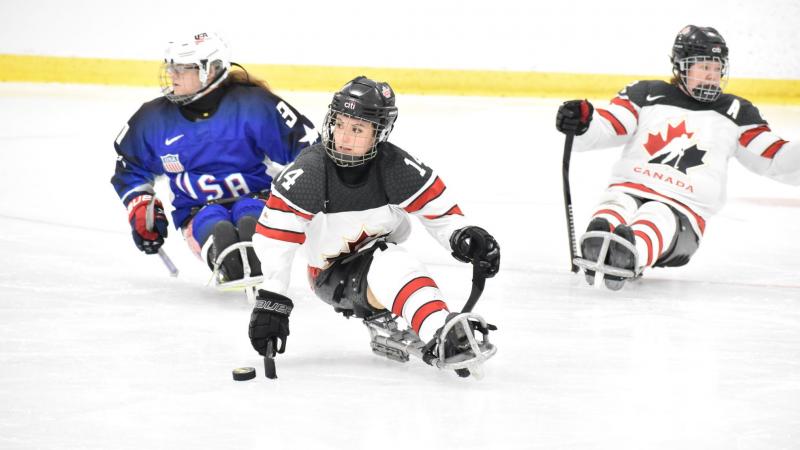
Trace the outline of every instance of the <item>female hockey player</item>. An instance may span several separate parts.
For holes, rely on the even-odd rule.
[[[607,108],[595,110],[600,117],[593,120],[593,106],[586,100],[566,101],[558,110],[556,124],[558,131],[575,135],[574,147],[576,151],[625,145],[622,155],[613,168],[610,184],[595,211],[580,244],[582,258],[576,261],[585,271],[587,282],[594,284],[596,272],[602,273],[607,288],[620,289],[627,278],[638,276],[647,267],[670,267],[686,265],[697,249],[708,219],[724,205],[728,161],[732,156],[751,171],[788,184],[800,184],[800,148],[774,135],[754,105],[742,98],[722,92],[728,79],[728,48],[723,38],[714,28],[689,25],[680,31],[675,39],[671,56],[674,75],[670,83],[659,81],[639,81],[627,86],[612,100]]]
[[[116,170],[111,182],[127,208],[134,241],[138,249],[148,254],[156,254],[167,236],[168,223],[161,202],[154,196],[154,178],[165,174],[169,179],[173,207],[172,218],[176,228],[182,228],[183,234],[193,252],[213,268],[221,263],[219,282],[241,279],[244,274],[240,252],[234,252],[219,262],[216,256],[233,244],[251,239],[274,174],[281,170],[271,163],[286,164],[294,160],[301,150],[318,139],[312,123],[271,91],[264,82],[251,77],[243,70],[231,71],[231,64],[229,46],[215,33],[201,33],[186,41],[169,42],[160,78],[163,96],[144,104],[122,129],[115,142],[117,157]],[[250,248],[248,260],[254,276],[261,274],[254,252]]]
[[[487,337],[489,330],[494,328],[477,315],[450,313],[441,292],[425,267],[399,244],[406,240],[411,230],[410,215],[416,216],[439,243],[458,260],[482,265],[488,278],[499,270],[500,250],[494,238],[483,229],[468,224],[440,178],[431,168],[387,140],[397,117],[394,92],[389,85],[362,76],[352,80],[333,96],[322,130],[322,143],[309,148],[276,178],[253,239],[265,279],[258,292],[258,300],[250,318],[249,334],[253,347],[264,356],[269,343],[282,354],[289,334],[288,319],[293,303],[285,296],[294,252],[305,243],[310,284],[316,295],[345,315],[363,318],[375,333],[395,326],[394,317],[402,317],[411,329],[403,335],[418,352],[413,354],[440,368],[453,369],[461,376],[466,376],[495,352]],[[408,359],[408,353],[397,349],[373,334],[373,350],[394,359]]]

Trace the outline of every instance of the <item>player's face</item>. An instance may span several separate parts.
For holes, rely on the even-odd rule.
[[[187,95],[192,94],[200,90],[202,86],[199,77],[199,69],[196,65],[190,64],[171,64],[167,70],[172,82],[173,90],[174,94],[179,95]]]
[[[374,140],[374,125],[369,122],[340,114],[335,119],[333,134],[334,138],[335,146],[337,152],[359,156],[366,154],[372,147]]]
[[[722,78],[722,63],[719,61],[699,61],[691,66],[688,70],[686,84],[690,92],[696,87],[706,85],[719,86]]]

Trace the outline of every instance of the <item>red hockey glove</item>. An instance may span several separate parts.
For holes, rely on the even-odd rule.
[[[156,254],[163,243],[168,234],[168,221],[164,213],[163,207],[160,201],[152,195],[148,194],[142,194],[132,199],[127,205],[129,222],[131,226],[133,239],[138,249],[148,254]],[[152,209],[152,214],[150,228],[148,230],[147,217],[147,210],[151,202],[154,202]]]

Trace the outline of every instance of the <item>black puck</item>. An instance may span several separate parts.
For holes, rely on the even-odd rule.
[[[240,367],[242,368],[237,368],[232,371],[233,379],[237,381],[243,381],[250,380],[256,377],[256,372],[255,368],[251,367]]]

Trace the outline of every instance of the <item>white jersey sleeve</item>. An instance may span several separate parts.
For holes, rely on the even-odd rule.
[[[587,131],[583,135],[574,137],[573,150],[580,152],[595,149],[601,149],[622,146],[631,140],[638,125],[639,115],[641,107],[636,101],[632,100],[629,89],[637,93],[643,89],[645,85],[637,86],[636,82],[622,89],[606,106],[595,108],[593,118]]]
[[[264,280],[258,288],[281,294],[285,294],[288,289],[292,264],[296,250],[305,242],[306,236],[305,231],[313,215],[292,204],[277,191],[273,190],[259,219],[253,239],[253,246],[261,264]]]
[[[800,143],[783,140],[771,130],[767,124],[763,123],[759,125],[740,126],[741,133],[738,142],[738,147],[734,155],[741,164],[753,172],[787,184],[800,185]]]
[[[446,186],[434,172],[426,184],[416,193],[399,205],[407,212],[417,217],[429,232],[448,252],[452,251],[449,240],[454,231],[466,226],[462,211],[452,199]]]

